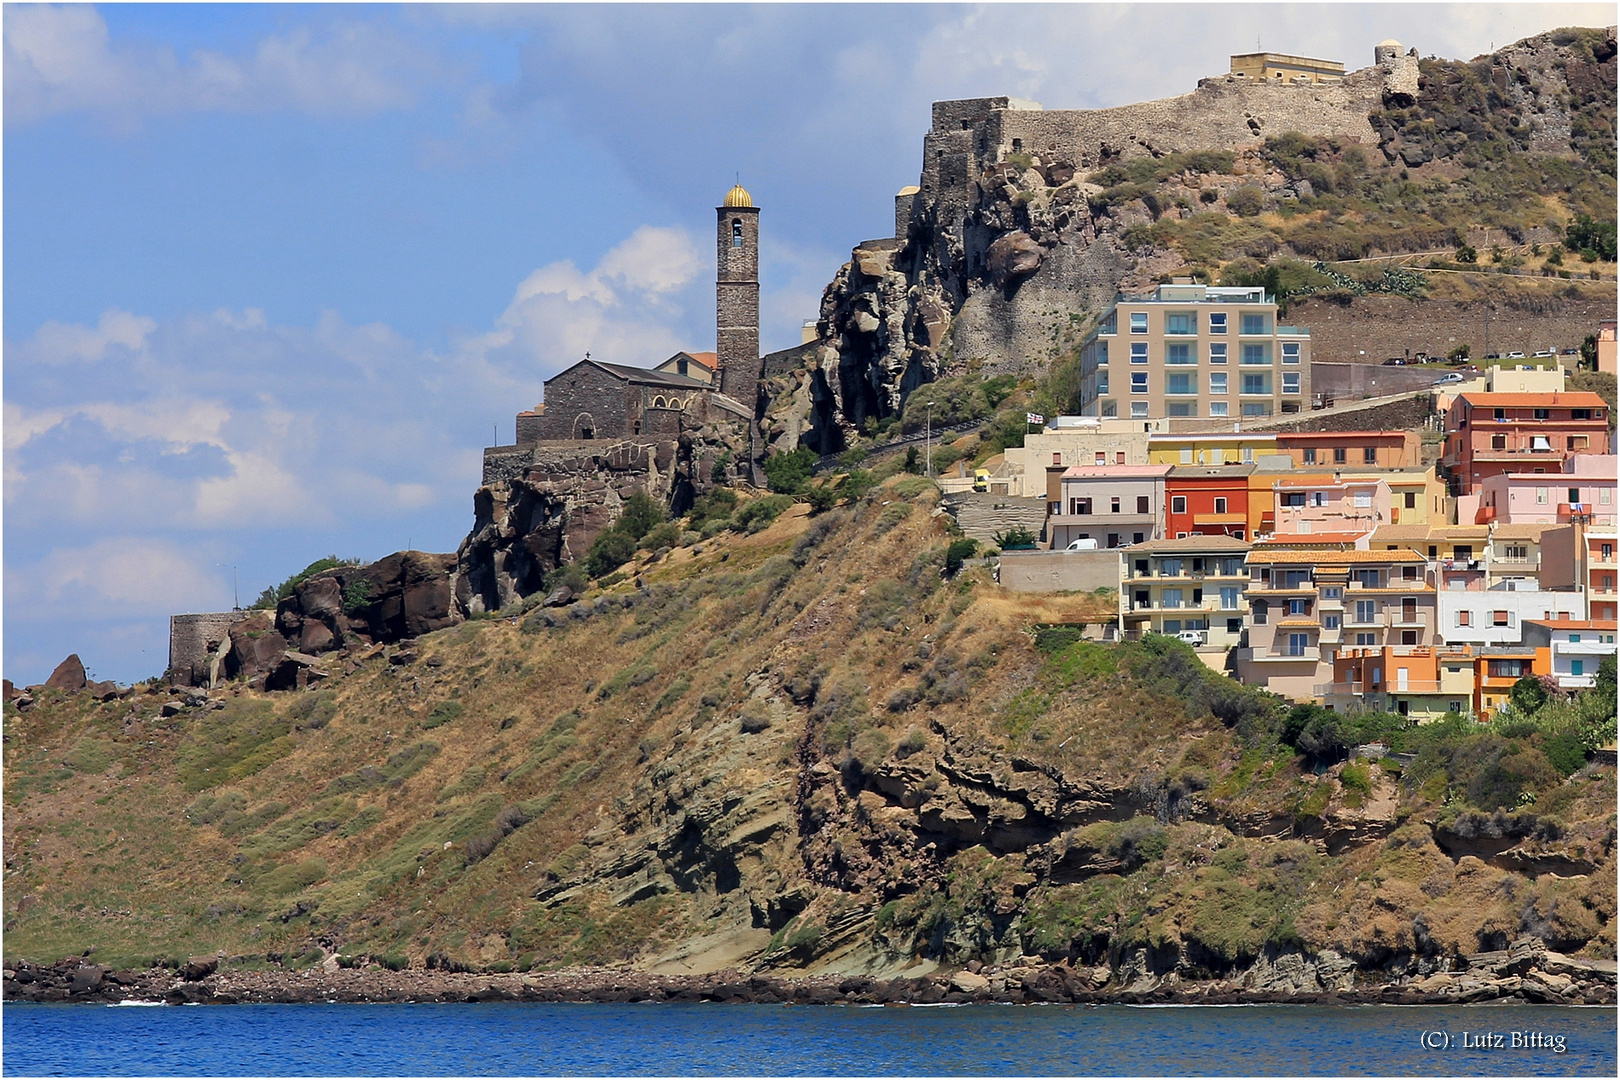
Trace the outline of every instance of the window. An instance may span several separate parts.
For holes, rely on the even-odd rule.
[[[1180,558],[1165,558],[1160,560],[1160,576],[1176,577],[1181,576],[1184,564]]]
[[[1111,513],[1117,514],[1120,513],[1121,507],[1121,499],[1117,496],[1111,498]]]
[[[1209,379],[1210,394],[1215,395],[1224,395],[1228,393],[1228,376],[1226,372],[1211,372]]]
[[[1227,312],[1211,312],[1208,317],[1208,328],[1210,334],[1227,334]],[[1221,351],[1224,357],[1224,345]]]
[[[1303,464],[1315,464],[1317,461],[1317,452],[1315,447],[1308,447],[1303,449]]]
[[[1493,659],[1488,661],[1488,671],[1491,678],[1516,679],[1530,673],[1527,661],[1516,659]]]
[[[1403,495],[1404,509],[1415,509],[1416,503],[1416,492],[1405,492]]]
[[[1095,454],[1095,464],[1099,466],[1106,465],[1106,451],[1097,451]]]
[[[1501,434],[1491,435],[1491,450],[1506,450],[1506,436]]]
[[[1532,452],[1551,452],[1552,448],[1550,444],[1550,440],[1547,436],[1533,435],[1531,438],[1531,448]]]
[[[1131,372],[1131,392],[1134,394],[1148,394],[1148,372]]]
[[[1528,545],[1506,545],[1503,550],[1503,561],[1512,561],[1521,562],[1528,561]]]
[[[1284,508],[1303,508],[1306,504],[1306,495],[1302,492],[1296,493],[1284,493],[1282,504]]]
[[[1571,412],[1571,420],[1588,420],[1592,419],[1592,410],[1588,409],[1573,409]]]
[[[1144,365],[1148,363],[1148,346],[1146,342],[1135,342],[1131,344],[1131,364],[1137,364]]]
[[[1375,635],[1371,633],[1357,633],[1355,636],[1355,644],[1361,646],[1369,646],[1375,644]]]
[[[1324,600],[1338,600],[1342,599],[1343,593],[1343,588],[1339,586],[1330,586],[1322,589],[1322,595]]]
[[[1288,601],[1290,615],[1302,616],[1307,614],[1307,600],[1302,599],[1292,599]]]
[[[1228,356],[1226,343],[1210,343],[1209,362],[1214,365],[1226,365]]]
[[[1367,509],[1372,507],[1372,494],[1369,492],[1355,492],[1353,495],[1353,504],[1356,509]]]
[[[1165,318],[1165,335],[1191,335],[1196,334],[1196,313],[1168,313]]]
[[[1135,532],[1133,535],[1132,543],[1139,544],[1144,541],[1144,534],[1141,532]]]
[[[1223,401],[1215,401],[1209,403],[1209,415],[1212,417],[1226,417],[1229,415],[1228,410],[1228,403]]]
[[[1241,462],[1245,464],[1254,463],[1254,448],[1243,448],[1240,454]],[[1245,406],[1246,412],[1249,406]]]
[[[1255,344],[1251,343],[1242,345],[1242,365],[1270,365],[1270,359],[1268,347],[1264,344]]]
[[[1270,395],[1269,376],[1257,374],[1243,374],[1242,393],[1246,395]]]
[[[1188,373],[1168,373],[1166,377],[1166,393],[1174,395],[1189,395],[1196,394],[1195,375]]]
[[[1333,462],[1336,464],[1342,464],[1346,463],[1347,457],[1347,449],[1343,447],[1337,447],[1333,449]]]
[[[1171,343],[1166,345],[1166,365],[1191,365],[1196,363],[1192,346],[1185,343]]]
[[[1269,614],[1269,602],[1263,599],[1256,599],[1251,606],[1251,612],[1253,619],[1254,625],[1266,625]]]
[[[1380,572],[1375,569],[1358,569],[1355,573],[1357,583],[1366,588],[1380,588]]]
[[[1148,316],[1146,312],[1132,312],[1130,315],[1130,328],[1132,334],[1146,334],[1148,331]]]
[[[1608,543],[1604,543],[1600,545],[1600,556],[1602,561],[1609,561],[1613,556],[1613,545]]]
[[[1570,643],[1578,643],[1581,639],[1579,633],[1572,633],[1567,636]]]
[[[1099,327],[1099,334],[1113,335],[1117,334],[1117,311],[1110,311]]]
[[[1510,613],[1506,610],[1496,610],[1492,612],[1492,626],[1503,627],[1510,625],[1509,621]]]
[[[1282,392],[1285,394],[1296,394],[1300,393],[1300,374],[1297,372],[1284,372],[1282,375]]]
[[[1217,514],[1223,514],[1227,513],[1228,499],[1225,497],[1215,497],[1213,501],[1213,512]]]
[[[1236,587],[1222,587],[1220,591],[1220,604],[1222,610],[1237,610],[1239,606],[1239,598],[1242,592]]]
[[[1303,633],[1289,633],[1288,638],[1287,656],[1302,657],[1307,655],[1308,645],[1308,635]]]
[[[1550,419],[1550,410],[1546,408],[1534,408],[1533,413],[1534,419],[1538,421],[1545,421]]]
[[[1130,403],[1130,414],[1132,418],[1147,418],[1149,411],[1148,403],[1144,401],[1134,401]]]
[[[1493,420],[1502,421],[1506,419],[1506,412],[1505,408],[1498,407],[1493,409]]]
[[[1544,487],[1536,487],[1536,504],[1543,505],[1547,504],[1548,498],[1548,489]]]
[[[1266,316],[1258,313],[1244,313],[1241,317],[1241,333],[1245,335],[1255,335],[1267,333],[1266,324]]]
[[[1376,447],[1369,446],[1363,448],[1363,464],[1373,465],[1377,463],[1377,452]]]
[[[1403,581],[1415,581],[1419,579],[1418,567],[1409,565],[1401,568]]]
[[[1471,612],[1467,610],[1459,610],[1455,614],[1455,625],[1459,627],[1469,627],[1471,624]]]
[[[1161,607],[1181,609],[1183,592],[1180,588],[1167,588],[1162,590],[1161,597]]]
[[[1359,600],[1355,602],[1355,622],[1364,624],[1376,621],[1377,613],[1377,601]]]
[[[744,246],[743,237],[743,227],[740,219],[735,219],[732,223],[732,248],[741,248]]]
[[[1098,366],[1107,366],[1108,362],[1108,341],[1098,341],[1096,348],[1096,361]]]
[[[1122,451],[1116,451],[1116,464],[1121,465],[1126,464],[1126,454]]]
[[[1086,516],[1092,514],[1092,499],[1088,497],[1071,500],[1071,513],[1082,516]]]
[[[1581,660],[1571,660],[1571,674],[1575,676],[1581,676],[1584,672],[1584,662]]]
[[[1109,394],[1109,380],[1107,371],[1098,372],[1096,390],[1098,396]]]
[[[1300,363],[1300,348],[1298,343],[1289,342],[1281,344],[1282,358],[1283,364],[1287,365],[1291,364],[1296,365]]]
[[[1323,624],[1325,629],[1332,630],[1339,630],[1341,627],[1341,617],[1336,614],[1326,614],[1323,618]]]
[[[1175,514],[1182,514],[1186,513],[1187,505],[1187,501],[1185,496],[1172,496],[1171,501],[1171,512]]]
[[[1150,498],[1147,496],[1139,496],[1137,499],[1137,513],[1142,514],[1150,513]]]
[[[1574,504],[1582,502],[1578,488],[1568,488],[1568,502]]]
[[[1602,505],[1610,505],[1612,500],[1613,489],[1606,486],[1599,489],[1599,503]]]

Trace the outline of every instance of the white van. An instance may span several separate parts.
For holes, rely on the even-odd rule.
[[[1064,550],[1071,552],[1082,551],[1094,551],[1099,549],[1099,541],[1094,538],[1080,538],[1071,542]]]

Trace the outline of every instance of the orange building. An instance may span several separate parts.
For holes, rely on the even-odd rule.
[[[1346,468],[1371,468],[1392,469],[1420,467],[1421,441],[1418,431],[1324,431],[1320,432],[1279,432],[1276,437],[1277,451],[1291,457],[1297,466],[1334,466]]]
[[[1466,393],[1459,396],[1446,413],[1446,438],[1441,464],[1456,495],[1478,492],[1486,478],[1503,473],[1560,473],[1566,458],[1575,454],[1611,454],[1609,409],[1601,396],[1590,392],[1556,393]]]
[[[1388,645],[1381,647],[1354,647],[1343,649],[1334,657],[1334,682],[1318,687],[1318,697],[1329,707],[1341,712],[1356,708],[1399,713],[1422,722],[1454,712],[1464,716],[1472,712],[1475,694],[1475,661],[1470,647],[1437,645],[1409,646]]]
[[[1476,718],[1482,722],[1489,721],[1509,698],[1512,687],[1520,678],[1529,675],[1552,675],[1551,650],[1546,647],[1510,646],[1486,646],[1474,650],[1475,688],[1474,710]]]

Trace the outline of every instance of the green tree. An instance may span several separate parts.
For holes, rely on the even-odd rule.
[[[280,601],[291,596],[298,585],[315,575],[324,571],[341,567],[361,565],[361,560],[355,558],[341,559],[332,554],[313,562],[278,585],[267,587],[253,603],[250,609],[274,609]]]
[[[921,471],[920,455],[916,446],[909,446],[906,451],[903,466],[905,472],[918,475]]]
[[[1509,698],[1515,712],[1527,717],[1535,715],[1549,701],[1549,694],[1541,679],[1534,675],[1525,675],[1515,682],[1509,692]]]
[[[1250,184],[1238,188],[1227,196],[1227,205],[1230,211],[1240,217],[1257,217],[1264,208],[1264,194],[1258,186]]]
[[[1014,525],[1005,530],[993,534],[994,543],[1001,551],[1034,548],[1037,539],[1035,533],[1025,527]]]
[[[1569,249],[1581,252],[1584,258],[1587,253],[1595,253],[1596,258],[1611,262],[1616,260],[1616,224],[1612,222],[1599,222],[1585,214],[1580,214],[1566,227],[1566,243]]]
[[[810,448],[801,447],[792,451],[776,453],[766,460],[764,467],[770,491],[795,496],[803,491],[817,461],[817,456]]]
[[[1455,258],[1457,262],[1467,264],[1475,264],[1477,261],[1477,250],[1473,247],[1464,243],[1458,247],[1455,252]]]
[[[586,556],[586,568],[592,577],[600,577],[613,571],[633,557],[637,549],[636,539],[614,526],[605,531],[596,538]]]
[[[657,525],[665,521],[667,515],[664,507],[642,491],[636,491],[626,501],[621,515],[614,528],[625,533],[632,540],[638,541]]]
[[[963,566],[965,559],[973,557],[977,552],[979,546],[977,541],[964,537],[951,542],[946,551],[945,572],[947,577],[955,576]]]

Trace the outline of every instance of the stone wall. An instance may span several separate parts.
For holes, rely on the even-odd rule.
[[[1340,404],[1366,397],[1380,397],[1400,393],[1426,391],[1444,373],[1435,369],[1384,365],[1380,363],[1344,363],[1313,361],[1311,365],[1312,394],[1327,394]]]
[[[1476,363],[1486,354],[1486,314],[1490,315],[1489,335],[1490,351],[1502,354],[1516,350],[1529,355],[1541,349],[1575,347],[1605,319],[1614,319],[1616,291],[1615,282],[1560,285],[1557,294],[1544,297],[1505,296],[1494,300],[1414,300],[1390,296],[1357,297],[1346,304],[1314,297],[1290,303],[1287,321],[1311,328],[1313,358],[1319,362],[1373,362],[1421,351],[1442,357],[1461,344],[1469,344]]]
[[[230,631],[233,626],[249,618],[252,613],[244,611],[217,613],[171,615],[171,626],[168,669],[170,678],[184,685],[211,685],[230,646]]]
[[[585,426],[589,425],[597,438],[615,438],[628,433],[631,425],[630,390],[625,382],[590,364],[583,364],[559,374],[546,384],[546,408],[539,418],[540,437],[547,440],[571,440],[580,438]]]
[[[717,210],[717,358],[720,390],[751,410],[755,408],[759,378],[759,273],[758,269],[759,209],[751,207],[730,207]],[[742,245],[733,246],[733,222],[741,224]]]
[[[999,582],[1005,588],[1020,592],[1080,591],[1090,592],[1103,588],[1117,589],[1120,583],[1121,561],[1118,550],[1094,551],[1026,551],[1003,552],[1000,557]]]
[[[1318,413],[1304,414],[1298,420],[1269,422],[1264,425],[1264,430],[1282,432],[1319,432],[1369,430],[1385,431],[1396,430],[1415,430],[1422,427],[1432,413],[1432,396],[1426,392],[1363,407],[1352,405]],[[1245,430],[1257,430],[1261,425],[1253,425]]]

